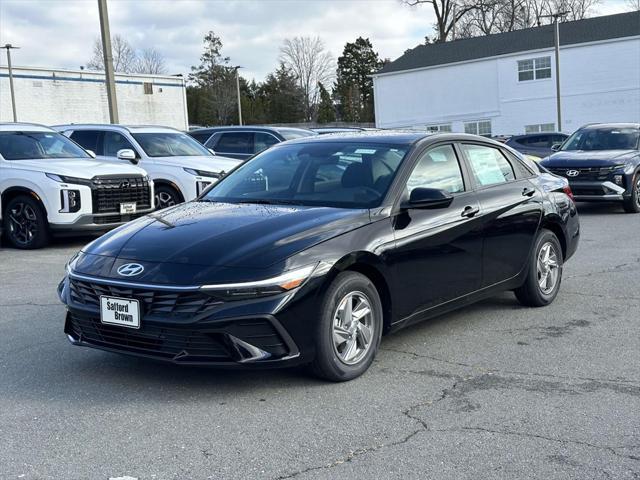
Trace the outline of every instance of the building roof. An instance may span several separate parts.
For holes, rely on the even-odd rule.
[[[408,51],[396,60],[383,67],[377,74],[383,74],[466,61],[554,47],[554,25],[542,26],[502,33],[419,46]],[[560,45],[571,45],[640,35],[640,11],[597,17],[582,20],[560,23]]]

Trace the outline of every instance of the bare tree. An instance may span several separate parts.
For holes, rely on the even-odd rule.
[[[634,11],[640,11],[640,0],[627,0],[626,2],[626,6],[627,6],[629,10]]]
[[[566,20],[581,20],[590,16],[594,13],[594,8],[601,3],[601,0],[548,0],[548,7],[549,13],[567,12]]]
[[[148,74],[162,74],[166,73],[165,59],[164,59],[163,55],[153,48],[150,48],[143,50],[137,60],[135,68],[135,73]]]
[[[314,119],[319,98],[319,83],[328,84],[332,79],[335,69],[335,64],[332,54],[326,50],[323,41],[318,37],[295,37],[291,39],[286,39],[280,49],[280,61],[290,70],[294,73],[305,96],[305,119],[309,121]]]
[[[112,45],[114,72],[131,73],[135,71],[137,62],[137,56],[135,50],[125,38],[117,34],[112,37]],[[87,68],[94,70],[104,70],[104,59],[102,43],[99,39],[94,40],[93,55],[87,64]]]
[[[467,13],[478,8],[477,2],[466,0],[402,0],[406,5],[415,6],[422,4],[429,4],[433,7],[436,18],[436,22],[435,26],[437,35],[435,41],[440,42],[447,41],[450,34],[456,30],[457,24]]]

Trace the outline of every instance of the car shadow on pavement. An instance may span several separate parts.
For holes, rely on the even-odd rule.
[[[606,202],[597,203],[595,202],[577,202],[576,204],[578,211],[578,215],[586,215],[619,214],[627,214],[624,210],[622,204]]]

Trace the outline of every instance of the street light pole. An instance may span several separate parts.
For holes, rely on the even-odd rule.
[[[10,53],[11,49],[18,49],[21,47],[17,47],[10,44],[6,44],[3,48],[5,48],[7,52],[8,76],[9,74],[10,91],[12,107],[13,118],[13,122],[17,122],[17,115],[15,98],[15,94],[13,80],[13,75],[11,59],[11,55]]]
[[[559,19],[570,12],[558,12],[553,14],[541,16],[544,18],[553,18],[554,22],[554,32],[555,54],[556,85],[556,97],[557,119],[557,131],[561,132],[562,130],[561,96],[560,79],[560,59],[559,55],[560,51],[559,24]]]
[[[109,110],[110,123],[115,124],[119,123],[113,64],[113,58],[112,53],[110,32],[107,5],[106,0],[98,0],[99,17],[103,51],[103,58],[105,70],[107,95]]]
[[[241,127],[243,124],[242,114],[241,97],[240,87],[239,76],[239,69],[243,67],[237,66],[235,67],[236,75],[237,99],[238,108],[239,124]]]

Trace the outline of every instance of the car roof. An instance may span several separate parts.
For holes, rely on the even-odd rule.
[[[440,140],[453,142],[458,141],[481,141],[488,144],[499,146],[504,145],[489,138],[469,134],[457,133],[434,133],[418,131],[404,130],[383,130],[379,131],[366,131],[337,133],[329,135],[320,135],[295,139],[287,141],[285,145],[305,143],[330,143],[334,142],[349,143],[359,142],[365,144],[379,144],[412,145],[421,140],[429,138],[435,142]],[[271,148],[277,148],[277,145]]]
[[[134,125],[112,124],[79,124],[73,124],[57,125],[52,128],[60,130],[79,130],[98,129],[103,130],[126,131],[133,133],[175,133],[177,132],[184,133],[172,127],[149,125]]]
[[[308,132],[313,131],[308,129],[296,127],[260,126],[255,125],[249,125],[245,126],[225,126],[198,128],[190,131],[187,133],[206,133],[211,132],[213,133],[223,131],[263,131],[270,132],[293,131]]]
[[[20,122],[16,123],[12,122],[0,122],[0,131],[5,131],[12,132],[19,131],[42,132],[55,132],[55,130],[43,125],[32,123]]]
[[[580,129],[588,129],[609,128],[633,128],[640,129],[640,123],[591,123],[593,124],[588,124],[581,127]]]

